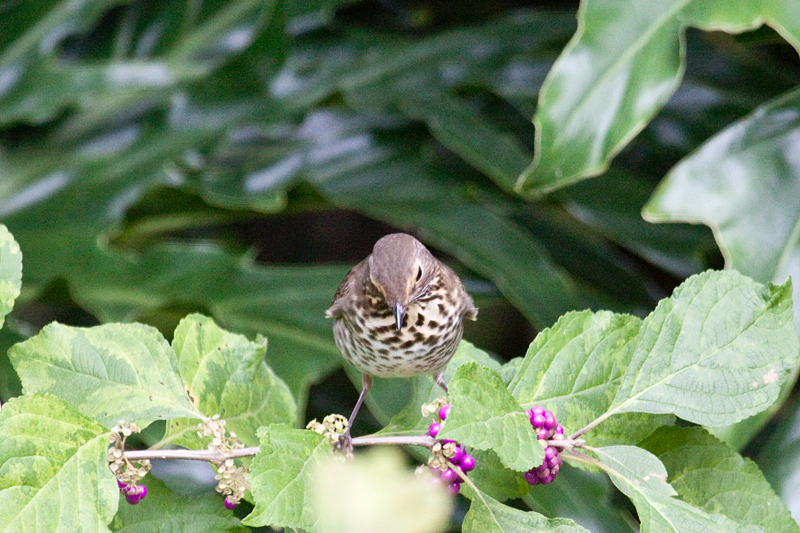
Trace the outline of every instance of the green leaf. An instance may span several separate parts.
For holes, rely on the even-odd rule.
[[[757,526],[740,524],[719,514],[709,514],[704,511],[675,498],[676,492],[667,482],[667,471],[657,457],[642,449],[634,446],[613,446],[593,449],[602,463],[611,469],[611,480],[622,492],[632,500],[640,519],[642,533],[653,532],[663,533],[668,532],[682,533],[701,532],[717,532],[721,533],[735,531],[742,533],[756,533],[764,530]]]
[[[741,456],[734,450],[700,428],[689,428],[665,427],[659,429],[643,441],[640,446],[657,456],[665,466],[669,474],[670,483],[684,501],[712,513],[721,514],[745,524],[759,525],[766,531],[787,533],[800,531],[800,526],[795,522],[786,506],[775,493],[754,462]]]
[[[633,533],[638,530],[638,525],[631,522],[628,508],[621,504],[617,492],[606,474],[589,472],[584,469],[574,468],[572,464],[564,463],[558,473],[557,480],[545,486],[541,485],[530,489],[522,499],[531,509],[547,516],[555,516],[572,519],[579,525],[584,527],[595,533],[605,532],[610,533]]]
[[[421,533],[434,533],[443,531],[448,522],[453,506],[453,499],[439,486],[422,477],[416,476],[406,465],[401,453],[394,449],[375,449],[363,454],[358,454],[352,462],[342,462],[332,458],[317,465],[313,474],[314,484],[315,508],[319,513],[319,521],[315,529],[320,532],[331,533],[347,532],[352,533],[405,533],[411,531]]]
[[[664,178],[643,210],[643,217],[652,222],[685,222],[705,224],[712,229],[727,266],[761,282],[783,283],[789,275],[800,275],[800,237],[798,233],[800,218],[800,162],[796,159],[795,141],[800,133],[800,89],[795,89],[755,110],[752,114],[728,127],[710,139],[700,148],[679,162]],[[800,313],[796,313],[795,321],[800,329]]]
[[[270,425],[259,430],[260,450],[252,461],[249,480],[256,508],[242,522],[249,526],[275,526],[314,529],[319,518],[314,508],[312,491],[314,467],[322,461],[330,459],[333,453],[330,443],[314,431],[292,429],[283,425]]]
[[[155,420],[182,417],[198,418],[202,416],[190,402],[179,376],[177,360],[171,347],[155,328],[139,324],[108,324],[87,328],[80,328],[51,323],[35,336],[11,348],[9,356],[23,384],[25,394],[48,392],[61,398],[78,411],[109,428],[121,419],[145,427]]]
[[[535,512],[526,512],[504,505],[485,494],[480,493],[473,496],[469,511],[465,517],[462,527],[463,533],[526,533],[530,532],[553,533],[588,533],[588,531],[571,520],[562,518],[549,519]]]
[[[768,408],[778,397],[781,385],[798,361],[798,338],[792,321],[791,284],[763,286],[733,271],[716,272],[710,271],[690,278],[678,287],[670,298],[663,300],[643,322],[638,345],[607,414],[627,412],[672,413],[688,421],[714,426],[731,424]]]
[[[426,121],[431,132],[436,138],[495,181],[509,189],[530,160],[530,155],[514,137],[499,130],[484,120],[465,103],[446,94],[421,94],[417,92],[408,92],[402,96],[399,104],[401,112],[408,116]]]
[[[0,108],[0,122],[5,124],[23,121],[38,123],[51,119],[62,109],[72,106],[96,116],[132,101],[168,97],[190,82],[208,77],[210,71],[232,58],[253,42],[260,31],[267,27],[277,1],[235,0],[231,2],[203,2],[202,9],[191,2],[174,2],[167,6],[128,6],[121,9],[125,21],[118,30],[126,38],[117,38],[110,58],[77,56],[64,52],[63,40],[88,31],[104,13],[122,2],[118,0],[85,1],[78,4],[49,0],[43,8],[37,4],[14,6],[14,20],[8,21],[16,30],[1,40],[0,68],[7,73],[3,104]],[[120,23],[110,16],[106,24],[113,27]]]
[[[135,506],[129,505],[125,502],[124,496],[120,495],[120,502],[119,510],[111,527],[116,533],[145,533],[157,531],[168,531],[192,533],[246,533],[250,530],[242,525],[239,519],[235,518],[232,512],[224,508],[223,498],[214,492],[190,496],[179,494],[168,489],[160,479],[148,475],[143,481],[148,490],[146,498]]]
[[[3,325],[5,318],[11,310],[17,297],[20,295],[22,274],[22,255],[19,246],[12,235],[4,225],[0,224],[0,328]]]
[[[707,267],[708,257],[715,253],[717,248],[712,232],[704,226],[688,224],[661,225],[649,223],[642,218],[642,208],[654,192],[654,184],[648,176],[639,176],[613,169],[596,179],[586,180],[562,190],[556,195],[564,209],[577,219],[596,230],[604,237],[682,279],[702,271]],[[642,279],[642,274],[637,272],[635,277]]]
[[[455,440],[464,445],[473,447],[480,450],[491,450],[495,452],[506,467],[520,472],[524,472],[541,464],[544,457],[544,450],[537,440],[536,434],[532,427],[528,416],[508,391],[503,383],[499,373],[476,363],[468,363],[457,370],[449,385],[450,391],[448,395],[452,410],[438,437]]]
[[[683,75],[686,26],[739,33],[767,22],[800,51],[800,27],[790,0],[764,0],[748,2],[733,0],[711,3],[686,0],[664,0],[659,2],[633,3],[616,0],[583,0],[578,15],[578,30],[555,64],[542,88],[534,121],[536,132],[534,161],[520,177],[515,189],[527,195],[539,195],[603,172],[608,168],[609,162],[654,116],[676,89]]]
[[[797,413],[800,409],[800,395],[792,395],[783,407],[781,416],[775,418],[775,430],[765,442],[760,442],[753,456],[764,476],[788,507],[793,516],[800,516],[800,492],[796,491],[798,476],[800,469],[800,417]]]
[[[3,104],[0,108],[0,123],[7,123],[24,118],[39,123],[53,115],[65,101],[64,84],[69,77],[65,68],[60,68],[53,52],[57,51],[61,40],[76,33],[87,31],[106,11],[123,2],[119,0],[88,1],[77,4],[56,0],[47,0],[33,4],[20,4],[11,9],[3,9],[4,27],[0,40],[0,71],[5,72]],[[40,97],[45,89],[49,89],[47,98]],[[67,95],[72,96],[72,91],[66,91]]]
[[[119,493],[115,478],[107,467],[106,450],[108,443],[108,432],[101,426],[78,413],[60,399],[49,395],[35,395],[15,398],[6,403],[0,411],[0,528],[4,533],[27,532],[108,532],[107,526],[117,509]]]
[[[530,487],[520,472],[505,467],[496,453],[490,449],[485,451],[474,449],[469,453],[476,459],[476,468],[469,473],[469,478],[482,492],[499,501],[521,498],[530,491]]]
[[[218,414],[226,421],[228,430],[236,433],[240,442],[253,447],[259,441],[255,433],[259,427],[275,423],[294,424],[297,418],[296,405],[289,389],[264,362],[267,346],[267,339],[259,338],[253,343],[243,336],[230,333],[222,329],[210,318],[193,313],[182,320],[175,331],[172,346],[177,356],[180,373],[193,404],[206,416]],[[192,448],[203,447],[196,433],[197,421],[179,419],[168,422],[165,438],[170,443]]]
[[[582,311],[565,314],[553,327],[540,332],[534,340],[508,388],[524,408],[540,405],[551,411],[569,434],[587,425],[608,411],[639,341],[639,330],[642,323],[641,319],[627,315],[620,315],[605,311],[597,312]],[[672,422],[669,417],[655,417],[636,414],[613,417],[592,432],[592,444],[596,446],[606,442],[635,444],[658,426]]]

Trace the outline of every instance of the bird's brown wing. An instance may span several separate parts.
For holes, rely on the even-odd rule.
[[[345,277],[343,281],[338,288],[334,296],[330,307],[326,312],[326,317],[330,318],[342,315],[342,309],[347,305],[346,300],[352,296],[354,292],[363,290],[363,286],[366,281],[368,266],[368,258],[363,260],[352,268]]]

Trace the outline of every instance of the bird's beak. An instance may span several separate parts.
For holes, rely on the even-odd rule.
[[[395,313],[396,323],[398,331],[400,331],[402,326],[404,315],[407,308],[400,303],[398,301],[395,305]]]

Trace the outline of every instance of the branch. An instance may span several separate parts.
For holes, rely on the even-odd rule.
[[[125,451],[124,454],[129,461],[179,459],[186,460],[197,460],[215,463],[220,463],[229,458],[236,458],[256,455],[259,451],[259,447],[252,447],[236,449],[227,454],[206,450],[173,449],[169,450],[141,450]],[[417,436],[358,437],[352,439],[353,446],[392,445],[409,445],[425,447],[430,449],[436,442],[431,436]]]

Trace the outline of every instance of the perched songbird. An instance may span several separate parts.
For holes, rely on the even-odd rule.
[[[371,255],[356,265],[347,275],[337,291],[325,316],[334,318],[333,330],[336,343],[344,358],[363,374],[362,391],[349,420],[350,428],[372,383],[372,377],[409,377],[428,373],[447,392],[442,373],[462,338],[464,316],[475,321],[478,310],[455,272],[434,257],[423,244],[409,234],[397,233],[385,236],[376,242]]]

